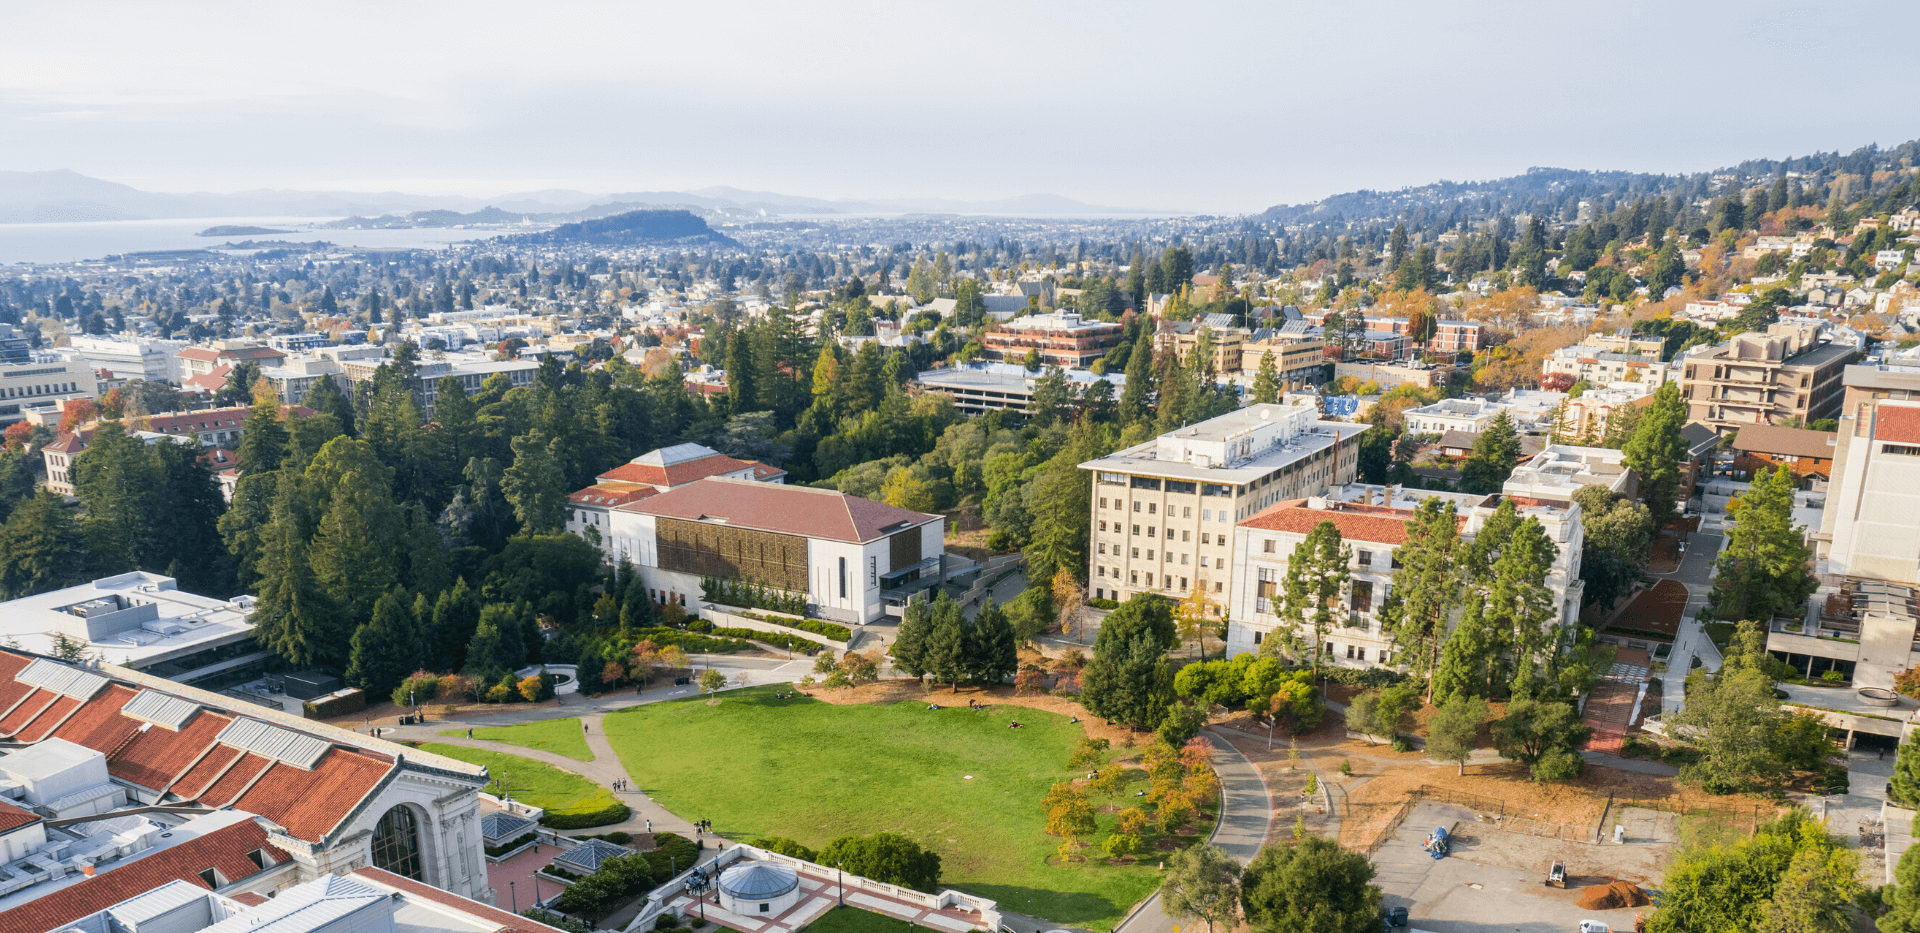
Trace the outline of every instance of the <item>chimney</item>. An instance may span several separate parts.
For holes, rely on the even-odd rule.
[[[82,861],[81,868],[83,875],[90,878],[95,876],[96,870],[94,863],[90,860]]]

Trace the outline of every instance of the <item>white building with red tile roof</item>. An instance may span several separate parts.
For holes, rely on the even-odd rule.
[[[944,574],[944,518],[823,489],[735,478],[709,477],[612,507],[601,545],[612,561],[631,560],[655,601],[693,607],[702,596],[702,577],[746,580],[791,593],[803,593],[819,617],[863,625],[900,611],[908,597],[936,583]]]
[[[1335,525],[1352,554],[1349,585],[1338,607],[1352,624],[1336,624],[1320,647],[1324,665],[1357,668],[1397,666],[1396,649],[1378,613],[1390,593],[1398,548],[1407,542],[1409,525],[1421,500],[1438,499],[1456,506],[1463,538],[1472,539],[1496,510],[1503,496],[1437,492],[1356,484],[1331,489],[1326,495],[1281,502],[1239,523],[1234,530],[1235,592],[1228,623],[1227,652],[1231,656],[1257,651],[1286,624],[1281,619],[1285,575],[1293,549],[1324,521]],[[1578,573],[1584,534],[1577,503],[1512,497],[1522,519],[1537,518],[1558,552],[1547,581],[1559,608],[1558,624],[1570,628],[1578,618],[1583,589]]]
[[[604,551],[610,520],[609,511],[613,508],[706,478],[728,478],[780,484],[785,482],[786,471],[761,462],[738,460],[699,444],[685,443],[655,450],[599,475],[596,484],[570,494],[567,530],[590,539],[599,538]],[[608,549],[608,559],[616,563],[618,558]]]

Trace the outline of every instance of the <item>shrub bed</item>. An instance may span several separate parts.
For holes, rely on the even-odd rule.
[[[530,831],[517,838],[509,841],[499,846],[485,846],[485,855],[497,857],[503,854],[514,850],[532,841],[537,837],[537,833]]]
[[[848,627],[816,620],[783,616],[774,616],[748,611],[736,611],[731,614],[823,636],[836,641],[845,642],[850,640],[852,632]]]
[[[823,648],[819,643],[794,635],[741,628],[715,628],[715,636],[740,639],[753,639],[780,648],[805,651]]]
[[[597,922],[637,895],[643,894],[670,879],[673,871],[693,866],[698,850],[692,842],[674,833],[655,833],[656,850],[608,859],[593,874],[579,878],[560,896],[555,905],[565,912]]]
[[[616,802],[610,805],[560,812],[548,809],[540,819],[540,823],[552,829],[571,829],[588,828],[624,822],[631,814],[631,810],[627,805]]]
[[[734,637],[712,637],[690,631],[662,626],[640,629],[634,633],[636,640],[651,640],[658,646],[674,645],[689,653],[729,653],[754,649],[754,645],[742,638]]]

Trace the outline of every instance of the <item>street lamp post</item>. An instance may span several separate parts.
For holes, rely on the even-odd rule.
[[[844,870],[836,862],[836,869],[839,887],[839,905],[844,907],[845,903],[844,886]]]
[[[513,912],[517,915],[519,912],[517,906],[517,891],[515,887],[516,882],[510,881],[510,896],[513,908]]]

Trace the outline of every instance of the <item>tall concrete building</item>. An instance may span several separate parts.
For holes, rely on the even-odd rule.
[[[1847,365],[1860,358],[1857,347],[1822,342],[1819,324],[1772,324],[1766,333],[1744,333],[1684,359],[1680,391],[1689,404],[1689,420],[1706,424],[1725,434],[1747,424],[1778,424],[1794,418],[1804,423],[1839,416],[1843,391],[1843,375]]]
[[[1178,600],[1204,585],[1224,614],[1233,597],[1233,530],[1238,522],[1277,502],[1321,493],[1330,486],[1352,482],[1357,466],[1357,439],[1368,426],[1319,420],[1313,407],[1257,404],[1165,434],[1153,440],[1080,465],[1094,474],[1089,583],[1095,597],[1124,601],[1139,592],[1154,592]]]

